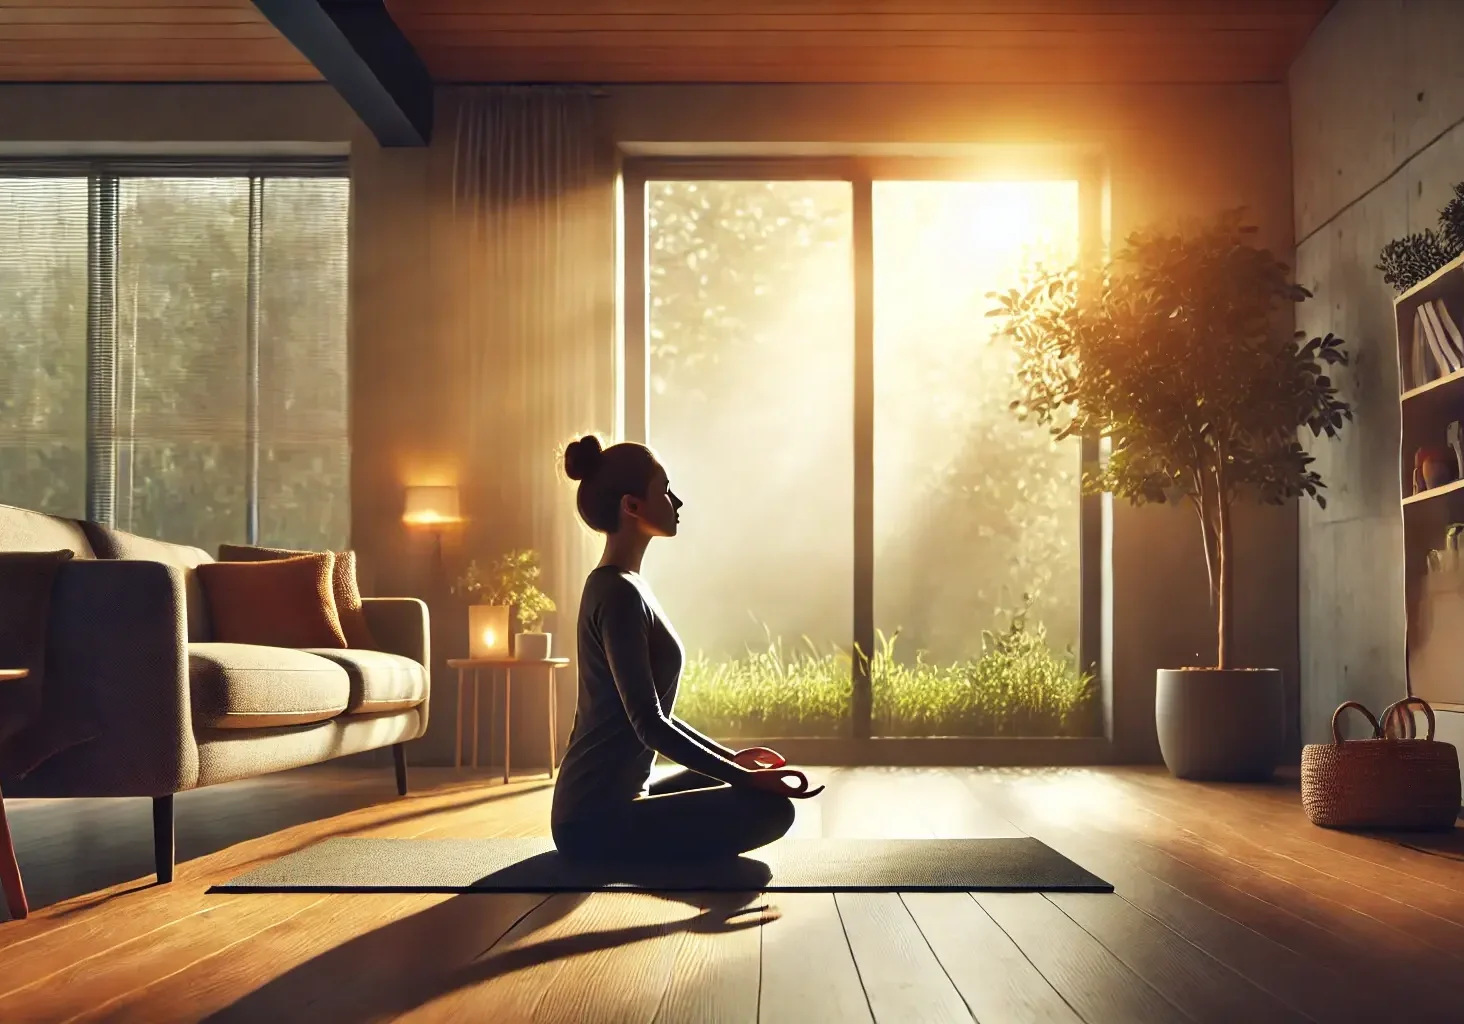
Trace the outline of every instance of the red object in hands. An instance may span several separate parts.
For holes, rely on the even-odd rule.
[[[734,761],[741,766],[750,770],[783,768],[787,763],[786,759],[779,753],[769,748],[763,747],[751,747],[737,752],[734,756]]]

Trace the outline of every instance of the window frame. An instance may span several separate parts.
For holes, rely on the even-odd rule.
[[[622,233],[621,255],[622,313],[617,370],[617,437],[645,443],[650,436],[650,316],[647,184],[664,180],[845,181],[853,190],[854,399],[852,413],[854,473],[853,640],[856,650],[875,650],[874,415],[875,389],[873,186],[876,181],[1076,181],[1079,189],[1079,262],[1090,265],[1100,262],[1106,250],[1106,178],[1101,159],[1090,154],[1006,148],[986,154],[939,157],[863,156],[762,157],[626,156],[621,165]],[[1112,757],[1111,598],[1111,496],[1079,495],[1079,662],[1098,685],[1103,735],[1083,738],[879,737],[872,736],[872,685],[866,660],[854,657],[849,734],[844,738],[778,740],[789,757],[812,764],[1079,764],[1104,762]],[[1101,457],[1099,438],[1083,437],[1079,457],[1085,474]]]

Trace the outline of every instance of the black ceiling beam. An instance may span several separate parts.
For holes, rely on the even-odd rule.
[[[426,146],[430,141],[433,124],[433,82],[423,62],[389,14],[383,0],[253,0],[257,8],[314,65],[371,130],[382,146]]]

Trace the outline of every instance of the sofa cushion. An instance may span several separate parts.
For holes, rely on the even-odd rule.
[[[0,551],[27,552],[45,552],[65,549],[71,551],[76,558],[94,558],[93,548],[81,524],[72,520],[0,504]]]
[[[344,667],[300,650],[228,643],[198,643],[189,645],[189,677],[195,728],[254,728],[312,723],[332,718],[346,710],[352,694],[352,685]]]
[[[213,639],[208,607],[196,569],[199,565],[211,562],[212,558],[203,549],[147,538],[97,523],[87,522],[82,524],[97,557],[102,559],[154,561],[181,569],[184,574],[188,624],[188,639],[192,642],[206,642]]]
[[[332,589],[333,554],[327,552],[285,559],[254,562],[214,562],[197,568],[208,600],[214,639],[218,641],[295,648],[325,647],[344,648],[346,643],[337,612]]]
[[[308,653],[333,662],[345,671],[350,681],[350,697],[346,712],[364,714],[394,711],[417,706],[425,700],[427,692],[426,669],[417,662],[399,655],[360,649],[310,649]]]
[[[378,649],[367,623],[357,577],[357,562],[355,550],[333,552],[332,585],[337,611],[348,648]],[[284,559],[314,553],[310,551],[231,544],[222,544],[219,548],[219,561],[255,561]]]

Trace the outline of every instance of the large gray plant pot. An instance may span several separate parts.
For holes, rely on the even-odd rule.
[[[1224,781],[1263,781],[1271,778],[1283,749],[1285,728],[1285,698],[1281,671],[1273,669],[1162,669],[1157,672],[1156,725],[1163,759],[1173,775],[1182,779]]]

